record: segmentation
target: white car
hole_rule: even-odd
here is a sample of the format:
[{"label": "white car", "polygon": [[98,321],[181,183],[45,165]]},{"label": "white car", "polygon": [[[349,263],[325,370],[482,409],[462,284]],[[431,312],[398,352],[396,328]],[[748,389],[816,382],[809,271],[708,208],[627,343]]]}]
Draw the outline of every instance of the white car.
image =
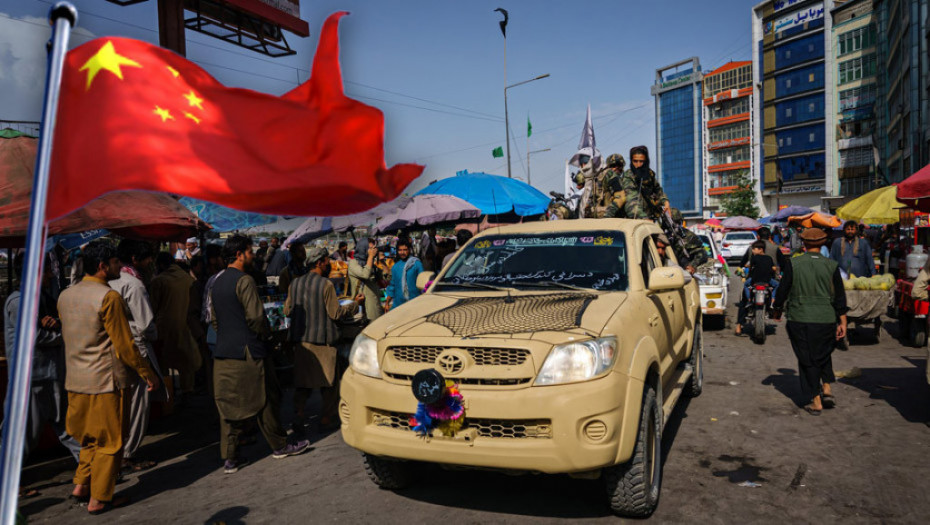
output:
[{"label": "white car", "polygon": [[701,305],[703,316],[708,320],[712,317],[718,320],[717,326],[723,327],[725,318],[727,301],[728,281],[724,264],[719,261],[721,257],[725,259],[730,255],[719,248],[717,244],[709,234],[701,231],[695,231],[696,235],[702,241],[709,260],[696,271],[695,276],[699,284]]},{"label": "white car", "polygon": [[740,260],[749,248],[753,242],[757,241],[757,236],[755,232],[747,231],[733,231],[725,234],[722,244],[722,248],[730,250],[730,256],[726,259]]}]

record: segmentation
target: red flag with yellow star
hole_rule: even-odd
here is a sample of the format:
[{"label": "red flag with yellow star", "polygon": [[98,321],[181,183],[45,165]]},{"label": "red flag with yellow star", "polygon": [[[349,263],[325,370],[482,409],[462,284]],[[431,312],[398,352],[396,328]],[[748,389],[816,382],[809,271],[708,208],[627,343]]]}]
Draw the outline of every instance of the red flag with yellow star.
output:
[{"label": "red flag with yellow star", "polygon": [[383,145],[384,123],[382,112],[344,95],[338,55],[338,21],[346,12],[332,14],[323,25],[310,80],[280,97],[222,85],[197,65],[172,52],[144,42],[122,38],[98,38],[70,51],[66,59],[52,159],[47,221],[62,216],[111,191],[134,189],[168,192],[213,202],[232,208],[269,214],[326,216],[356,213],[394,198],[422,172],[423,166],[405,163],[386,169]]}]

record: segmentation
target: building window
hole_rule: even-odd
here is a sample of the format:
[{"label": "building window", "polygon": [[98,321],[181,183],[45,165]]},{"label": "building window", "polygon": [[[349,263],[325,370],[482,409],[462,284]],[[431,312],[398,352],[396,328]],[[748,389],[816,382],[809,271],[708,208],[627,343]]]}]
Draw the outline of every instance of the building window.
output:
[{"label": "building window", "polygon": [[815,140],[815,135],[814,133],[810,133],[809,136],[809,142],[813,143]]},{"label": "building window", "polygon": [[785,116],[787,117],[791,117],[792,115],[792,108],[789,107],[785,109]]},{"label": "building window", "polygon": [[870,84],[870,85],[844,90],[839,93],[839,107],[840,111],[856,108],[873,104],[876,98],[876,84]]},{"label": "building window", "polygon": [[875,36],[876,32],[874,24],[868,26],[858,28],[839,35],[838,40],[838,47],[839,51],[838,56],[842,56],[850,53],[871,47],[875,44]]},{"label": "building window", "polygon": [[786,144],[787,146],[791,146],[792,144],[792,137],[786,137]]},{"label": "building window", "polygon": [[875,54],[859,57],[846,61],[840,63],[838,67],[838,72],[839,84],[847,83],[869,77],[874,76],[875,72],[875,65],[876,61]]},{"label": "building window", "polygon": [[792,84],[791,80],[793,80],[789,78],[785,80],[785,86],[786,88],[790,88]]}]

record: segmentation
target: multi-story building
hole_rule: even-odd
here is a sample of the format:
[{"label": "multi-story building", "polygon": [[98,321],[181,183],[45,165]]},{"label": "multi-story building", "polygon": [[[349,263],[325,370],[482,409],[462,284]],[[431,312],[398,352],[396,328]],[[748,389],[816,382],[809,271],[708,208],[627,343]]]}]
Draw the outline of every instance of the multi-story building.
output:
[{"label": "multi-story building", "polygon": [[832,20],[829,13],[833,6],[833,0],[766,0],[753,8],[753,80],[757,91],[753,96],[755,120],[753,154],[756,161],[754,177],[760,180],[763,202],[767,210],[777,210],[780,204],[797,204],[817,209],[822,207],[822,198],[833,195],[833,179],[826,176],[835,170],[832,157],[827,155],[826,140],[834,111],[832,98],[826,96],[826,87],[833,85],[831,28]]},{"label": "multi-story building", "polygon": [[835,9],[831,10],[833,47],[836,69],[835,90],[830,90],[830,95],[835,103],[836,111],[833,116],[833,135],[828,142],[828,153],[838,167],[834,173],[828,173],[828,178],[832,178],[836,196],[848,201],[879,186],[880,181],[872,146],[878,142],[874,107],[878,93],[876,70],[876,22],[873,16],[873,0],[837,0]]},{"label": "multi-story building", "polygon": [[705,218],[709,218],[711,214],[721,215],[721,198],[735,189],[741,176],[751,176],[753,168],[752,144],[753,140],[752,73],[752,61],[728,63],[703,75],[703,193]]},{"label": "multi-story building", "polygon": [[702,156],[701,67],[697,57],[693,57],[656,70],[655,84],[651,87],[651,93],[655,97],[657,134],[656,171],[663,188],[674,207],[679,208],[685,218],[702,218],[703,197]]},{"label": "multi-story building", "polygon": [[879,168],[884,182],[899,182],[930,162],[930,116],[928,112],[928,94],[927,89],[930,85],[928,62],[928,40],[930,28],[927,20],[928,0],[874,0],[874,16],[877,20],[878,33],[875,67],[877,71],[878,91],[876,106],[878,136]]}]

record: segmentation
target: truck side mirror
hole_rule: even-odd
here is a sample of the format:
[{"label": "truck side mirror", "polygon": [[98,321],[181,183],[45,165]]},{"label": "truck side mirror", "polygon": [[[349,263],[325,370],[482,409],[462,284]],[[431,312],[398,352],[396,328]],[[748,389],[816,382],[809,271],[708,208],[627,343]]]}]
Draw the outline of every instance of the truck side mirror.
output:
[{"label": "truck side mirror", "polygon": [[685,285],[683,270],[679,267],[660,267],[654,269],[650,272],[648,290],[654,292],[682,289]]}]

